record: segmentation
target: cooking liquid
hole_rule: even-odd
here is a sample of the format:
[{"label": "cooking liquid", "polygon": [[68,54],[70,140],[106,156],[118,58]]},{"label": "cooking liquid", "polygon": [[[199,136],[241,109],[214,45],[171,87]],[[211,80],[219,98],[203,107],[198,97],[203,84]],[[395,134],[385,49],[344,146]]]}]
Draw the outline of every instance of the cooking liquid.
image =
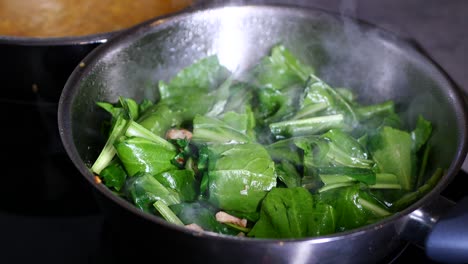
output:
[{"label": "cooking liquid", "polygon": [[78,36],[108,32],[124,29],[154,17],[179,11],[191,4],[192,0],[78,0],[0,0],[0,35],[16,36],[23,37],[55,37]]}]

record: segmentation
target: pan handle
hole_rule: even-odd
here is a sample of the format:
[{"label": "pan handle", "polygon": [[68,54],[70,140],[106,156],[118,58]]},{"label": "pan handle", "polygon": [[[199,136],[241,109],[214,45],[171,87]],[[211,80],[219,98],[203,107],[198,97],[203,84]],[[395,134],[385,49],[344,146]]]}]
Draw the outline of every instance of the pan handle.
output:
[{"label": "pan handle", "polygon": [[465,197],[460,201],[438,220],[429,233],[425,241],[425,245],[426,255],[434,261],[445,263],[468,263],[468,197]]},{"label": "pan handle", "polygon": [[439,196],[431,202],[407,215],[405,221],[402,221],[402,225],[397,227],[401,238],[425,250],[426,256],[438,263],[468,263],[468,196],[456,203],[439,194]]}]

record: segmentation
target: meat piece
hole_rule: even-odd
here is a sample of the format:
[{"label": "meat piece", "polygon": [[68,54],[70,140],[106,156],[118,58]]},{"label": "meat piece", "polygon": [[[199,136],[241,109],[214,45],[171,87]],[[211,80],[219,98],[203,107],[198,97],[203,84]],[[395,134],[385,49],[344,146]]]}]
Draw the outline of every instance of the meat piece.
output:
[{"label": "meat piece", "polygon": [[203,228],[198,225],[194,223],[190,224],[184,226],[187,228],[195,231],[203,232],[204,231]]},{"label": "meat piece", "polygon": [[95,174],[94,179],[95,183],[99,184],[103,182],[102,181],[100,177],[96,175]]},{"label": "meat piece", "polygon": [[240,226],[245,228],[247,225],[247,220],[245,219],[241,219],[237,217],[230,215],[225,212],[221,211],[220,211],[216,213],[216,220],[221,223],[230,223],[235,225]]},{"label": "meat piece", "polygon": [[166,136],[167,139],[190,139],[192,138],[192,134],[189,130],[183,129],[171,129],[167,131]]}]

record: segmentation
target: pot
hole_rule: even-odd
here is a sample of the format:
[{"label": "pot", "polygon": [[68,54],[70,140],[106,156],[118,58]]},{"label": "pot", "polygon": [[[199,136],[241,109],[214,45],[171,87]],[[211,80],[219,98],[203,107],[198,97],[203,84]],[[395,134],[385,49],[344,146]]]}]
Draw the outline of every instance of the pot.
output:
[{"label": "pot", "polygon": [[[95,49],[75,69],[66,83],[59,101],[58,122],[61,139],[71,160],[87,181],[92,185],[101,207],[120,245],[112,253],[123,259],[131,260],[149,254],[154,257],[166,256],[176,260],[189,260],[193,262],[266,263],[371,263],[388,262],[410,242],[425,247],[429,256],[442,261],[468,261],[466,241],[461,244],[452,237],[443,241],[455,245],[463,245],[448,253],[441,250],[438,229],[445,229],[447,225],[466,237],[467,229],[453,223],[468,221],[466,201],[455,204],[439,194],[459,171],[467,152],[467,116],[461,92],[439,66],[414,45],[390,33],[363,22],[353,20],[320,10],[268,5],[232,5],[223,7],[213,6],[151,21],[123,33]],[[161,218],[143,212],[96,181],[89,168],[106,142],[99,128],[105,117],[97,110],[96,101],[117,101],[119,96],[131,97],[138,101],[144,98],[157,98],[144,87],[161,79],[167,80],[183,67],[209,54],[218,54],[222,64],[233,71],[248,67],[262,56],[277,42],[282,42],[317,68],[325,80],[332,80],[334,84],[354,88],[365,102],[375,102],[391,99],[405,106],[404,120],[414,120],[418,114],[422,114],[434,123],[433,154],[430,159],[428,171],[437,167],[446,167],[446,172],[436,186],[423,197],[405,209],[378,222],[352,230],[325,236],[303,239],[255,239],[199,233],[168,223]]]},{"label": "pot", "polygon": [[[67,158],[58,133],[57,122],[57,110],[59,98],[63,87],[67,79],[75,67],[91,50],[110,39],[115,35],[125,30],[73,37],[55,37],[43,38],[4,36],[0,36],[0,55],[2,59],[0,80],[3,90],[0,100],[3,113],[15,113],[15,115],[7,115],[5,121],[10,129],[3,131],[1,135],[12,140],[3,143],[6,149],[16,149],[16,153],[21,152],[21,159],[16,155],[6,155],[5,164],[11,164],[4,173],[10,177],[4,177],[4,185],[10,187],[4,189],[0,195],[2,209],[17,213],[31,212],[35,214],[47,214],[55,212],[46,212],[51,202],[67,196],[75,190],[79,193],[86,192],[89,188],[75,170],[68,170],[73,166]],[[57,175],[75,174],[75,177],[55,177],[46,171],[51,167],[56,167],[59,171]],[[194,8],[202,3],[194,1],[192,6],[186,8]],[[23,166],[26,159],[30,166]],[[35,149],[30,146],[41,146]],[[37,201],[35,205],[30,202]],[[21,194],[16,190],[22,190]]]}]

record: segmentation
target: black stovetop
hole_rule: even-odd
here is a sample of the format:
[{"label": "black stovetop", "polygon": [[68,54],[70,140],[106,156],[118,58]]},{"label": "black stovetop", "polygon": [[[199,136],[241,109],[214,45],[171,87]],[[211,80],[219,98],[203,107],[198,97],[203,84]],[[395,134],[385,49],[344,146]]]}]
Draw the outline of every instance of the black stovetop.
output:
[{"label": "black stovetop", "polygon": [[[15,108],[15,116],[6,121],[13,127],[8,133],[14,132],[16,138],[25,140],[5,140],[3,144],[12,144],[5,149],[22,149],[21,153],[11,152],[6,159],[7,169],[3,174],[8,180],[4,182],[0,202],[0,245],[3,250],[0,256],[0,263],[30,263],[34,261],[53,263],[112,263],[112,235],[106,224],[107,220],[101,213],[95,201],[91,187],[77,171],[67,156],[59,141],[58,129],[55,121],[56,117],[55,112],[57,105],[52,103],[20,104],[16,102],[0,101],[0,109],[4,112]],[[468,186],[467,174],[462,170],[444,192],[443,196],[456,201],[468,194],[468,190],[463,186]],[[390,256],[394,263],[406,263],[409,259],[430,263],[422,249],[410,244],[399,256]],[[34,131],[25,128],[24,122],[35,128]],[[9,137],[2,131],[4,139]]]},{"label": "black stovetop", "polygon": [[[0,263],[73,263],[113,263],[112,254],[112,235],[107,227],[107,220],[101,213],[95,201],[91,187],[77,171],[66,154],[61,144],[58,132],[56,116],[58,97],[42,99],[40,92],[28,96],[29,100],[13,100],[8,94],[8,86],[1,90],[6,96],[0,96],[0,111],[3,123],[1,131],[2,161],[2,181],[0,198]],[[447,71],[461,88],[468,89],[468,75],[464,74],[468,65],[468,36],[466,32],[468,5],[462,0],[444,1],[444,8],[439,7],[440,2],[434,0],[396,1],[379,1],[378,5],[373,0],[351,1],[345,2],[324,0],[308,1],[302,0],[303,5],[316,6],[331,10],[342,9],[355,12],[357,16],[384,26],[390,30],[411,36],[425,48]],[[447,198],[457,201],[468,194],[468,175],[462,170],[443,193]],[[410,261],[421,263],[431,263],[422,250],[410,244],[399,256],[389,256],[393,263],[406,263]]]}]

